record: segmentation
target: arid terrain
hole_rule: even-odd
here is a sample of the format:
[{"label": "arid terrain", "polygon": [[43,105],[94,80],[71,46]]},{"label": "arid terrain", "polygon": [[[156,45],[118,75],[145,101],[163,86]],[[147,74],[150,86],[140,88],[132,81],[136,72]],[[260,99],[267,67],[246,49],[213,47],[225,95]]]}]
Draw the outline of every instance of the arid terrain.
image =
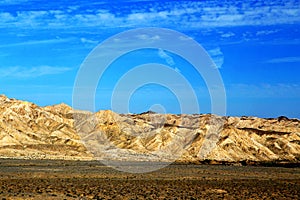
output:
[{"label": "arid terrain", "polygon": [[[300,120],[292,119],[282,116],[275,118],[264,119],[255,117],[239,117],[219,116],[208,114],[160,114],[152,112],[147,112],[139,114],[118,114],[108,110],[94,113],[72,109],[70,106],[63,104],[41,107],[33,103],[9,98],[1,94],[0,99],[0,198],[5,199],[218,199],[300,199]],[[113,167],[102,164],[102,162]]]},{"label": "arid terrain", "polygon": [[219,116],[208,114],[179,115],[171,114],[161,114],[150,112],[138,114],[118,114],[108,110],[94,113],[86,111],[73,110],[70,106],[62,104],[44,107],[40,107],[33,103],[9,98],[1,94],[0,99],[0,157],[5,158],[40,159],[53,159],[86,160],[97,159],[135,161],[158,161],[170,162],[177,161],[189,163],[196,163],[208,160],[219,162],[278,162],[299,163],[300,157],[300,120],[283,117],[265,119],[254,117],[237,117]]},{"label": "arid terrain", "polygon": [[[51,160],[20,160],[2,159],[0,162],[0,196],[4,199],[300,199],[300,168],[267,167],[249,166],[200,165],[172,164],[167,167],[151,173],[133,174],[118,171],[104,165],[97,161],[73,161]],[[141,165],[141,163],[130,163],[130,165]]]}]

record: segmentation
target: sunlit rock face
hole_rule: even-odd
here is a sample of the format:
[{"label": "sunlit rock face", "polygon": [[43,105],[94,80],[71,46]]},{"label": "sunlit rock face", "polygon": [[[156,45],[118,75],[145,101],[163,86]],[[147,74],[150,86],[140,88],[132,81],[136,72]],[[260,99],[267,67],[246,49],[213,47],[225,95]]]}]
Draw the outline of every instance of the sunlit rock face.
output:
[{"label": "sunlit rock face", "polygon": [[297,162],[300,158],[300,121],[296,119],[289,119],[285,117],[270,119],[264,119],[253,117],[223,117],[206,114],[202,115],[198,114],[189,115],[161,114],[150,112],[138,114],[118,114],[108,110],[95,113],[75,110],[64,104],[44,107],[40,107],[32,103],[8,98],[2,95],[0,99],[0,156],[12,158],[43,159],[95,159],[141,161],[169,161],[194,162],[209,160],[230,162],[251,161],[286,161]]},{"label": "sunlit rock face", "polygon": [[0,157],[27,158],[72,159],[76,159],[90,156],[90,153],[86,149],[80,140],[80,138],[73,127],[72,110],[69,106],[63,104],[59,105],[44,107],[40,107],[32,103],[13,99],[9,99],[3,95],[0,98]]}]

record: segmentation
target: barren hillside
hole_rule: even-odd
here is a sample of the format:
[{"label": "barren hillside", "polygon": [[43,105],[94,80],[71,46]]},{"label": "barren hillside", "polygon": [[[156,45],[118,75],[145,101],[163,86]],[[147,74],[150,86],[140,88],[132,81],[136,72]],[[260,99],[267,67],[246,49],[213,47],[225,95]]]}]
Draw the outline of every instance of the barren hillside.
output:
[{"label": "barren hillside", "polygon": [[0,157],[21,158],[78,159],[110,159],[114,160],[167,161],[199,162],[205,160],[233,162],[247,161],[281,161],[300,162],[300,121],[296,119],[290,119],[283,117],[271,119],[264,119],[253,117],[223,117],[205,114],[184,115],[160,114],[149,112],[138,114],[118,114],[111,111],[100,111],[94,114],[86,111],[76,111],[64,104],[44,107],[40,107],[32,103],[8,98],[2,95],[0,99]]}]

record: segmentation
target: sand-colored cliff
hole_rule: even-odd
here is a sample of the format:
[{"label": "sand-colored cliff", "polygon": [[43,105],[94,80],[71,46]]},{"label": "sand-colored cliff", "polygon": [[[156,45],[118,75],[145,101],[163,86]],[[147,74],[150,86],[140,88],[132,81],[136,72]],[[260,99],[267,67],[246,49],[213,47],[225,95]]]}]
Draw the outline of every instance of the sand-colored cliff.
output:
[{"label": "sand-colored cliff", "polygon": [[8,98],[2,95],[0,99],[0,157],[27,158],[33,159],[38,158],[61,159],[98,159],[171,161],[196,162],[206,160],[233,162],[247,161],[279,161],[300,162],[300,121],[296,119],[290,119],[283,117],[271,119],[264,119],[253,117],[223,117],[212,115],[187,115],[159,114],[151,112],[139,114],[118,114],[111,111],[101,111],[94,113],[73,110],[69,105],[61,104],[53,106],[40,107],[32,103]]}]

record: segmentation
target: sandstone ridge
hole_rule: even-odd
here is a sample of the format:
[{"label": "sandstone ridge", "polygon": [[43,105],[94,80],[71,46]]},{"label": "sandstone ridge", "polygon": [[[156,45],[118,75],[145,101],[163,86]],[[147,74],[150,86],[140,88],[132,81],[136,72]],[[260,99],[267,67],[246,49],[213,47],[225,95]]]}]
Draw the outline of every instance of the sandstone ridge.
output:
[{"label": "sandstone ridge", "polygon": [[138,161],[160,161],[201,162],[207,160],[219,162],[266,162],[281,161],[299,163],[300,159],[300,121],[296,119],[290,119],[283,117],[268,119],[253,117],[224,117],[207,114],[180,115],[170,114],[160,114],[152,112],[147,112],[139,114],[118,114],[108,110],[95,113],[84,111],[73,110],[70,106],[63,104],[41,107],[29,102],[11,99],[1,94],[0,99],[0,157],[5,158],[50,159],[77,159],[81,160],[94,159]]}]

